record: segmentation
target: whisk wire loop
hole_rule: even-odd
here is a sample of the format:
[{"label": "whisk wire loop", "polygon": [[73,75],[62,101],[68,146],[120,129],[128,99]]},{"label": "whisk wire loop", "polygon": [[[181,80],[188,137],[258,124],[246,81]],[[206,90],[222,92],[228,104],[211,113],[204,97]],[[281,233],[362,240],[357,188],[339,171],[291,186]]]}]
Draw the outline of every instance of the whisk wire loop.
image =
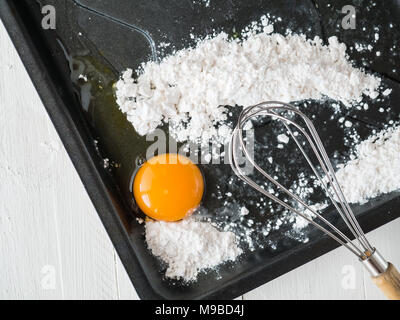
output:
[{"label": "whisk wire loop", "polygon": [[[311,120],[300,111],[292,105],[276,101],[269,101],[244,109],[239,117],[238,123],[233,132],[229,146],[229,157],[230,163],[235,174],[252,187],[279,204],[285,208],[297,214],[344,246],[361,259],[368,259],[368,253],[374,251],[364,234],[353,213],[343,193],[335,175],[334,170],[320,138]],[[321,185],[334,206],[360,246],[356,246],[354,242],[335,226],[326,219],[315,209],[297,195],[290,191],[271,176],[255,162],[254,158],[246,147],[243,136],[244,126],[250,120],[260,116],[268,116],[281,121],[303,155]],[[242,169],[239,164],[238,152],[242,152],[254,168],[272,183],[280,190],[298,202],[306,210],[300,211],[266,190],[249,177]],[[318,161],[320,167],[324,174],[323,179],[294,133],[290,126],[295,127],[301,135],[305,138]],[[303,121],[307,130],[293,120],[284,115],[283,113],[290,113],[299,116]],[[317,222],[306,212],[310,212],[329,228],[331,231]]]}]

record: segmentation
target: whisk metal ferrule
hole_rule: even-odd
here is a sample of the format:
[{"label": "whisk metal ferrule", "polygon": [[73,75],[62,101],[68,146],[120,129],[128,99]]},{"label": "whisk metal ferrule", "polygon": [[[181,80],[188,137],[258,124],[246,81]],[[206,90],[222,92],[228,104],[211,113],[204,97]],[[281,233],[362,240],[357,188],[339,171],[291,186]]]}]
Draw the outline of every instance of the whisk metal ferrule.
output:
[{"label": "whisk metal ferrule", "polygon": [[374,248],[373,252],[368,254],[368,258],[364,259],[360,259],[360,260],[365,267],[373,277],[376,277],[383,273],[387,270],[389,265],[388,263],[378,251]]}]

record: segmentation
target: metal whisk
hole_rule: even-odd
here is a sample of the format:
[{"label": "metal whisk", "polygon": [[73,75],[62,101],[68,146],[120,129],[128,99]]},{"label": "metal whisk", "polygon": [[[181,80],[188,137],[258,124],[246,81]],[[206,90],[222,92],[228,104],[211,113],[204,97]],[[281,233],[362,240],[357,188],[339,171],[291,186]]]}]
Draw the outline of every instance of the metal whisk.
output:
[{"label": "metal whisk", "polygon": [[[338,182],[334,170],[312,121],[295,107],[289,104],[275,101],[269,101],[251,107],[245,108],[239,116],[238,123],[233,132],[229,147],[229,153],[230,163],[235,174],[252,187],[289,210],[302,217],[345,247],[357,256],[370,273],[374,282],[384,293],[389,299],[400,299],[400,275],[394,266],[385,260],[379,252],[368,241],[344,195]],[[330,200],[353,235],[355,240],[352,240],[326,219],[315,209],[297,195],[287,189],[258,165],[246,146],[243,135],[245,124],[250,120],[260,116],[267,116],[282,123],[304,157]],[[240,165],[240,154],[244,155],[254,168],[286,195],[295,200],[302,209],[298,209],[269,192],[252,180]],[[301,134],[305,139],[315,156],[322,171],[318,171],[316,166],[312,162],[310,156],[302,145],[299,140]],[[311,212],[321,223],[317,223],[307,212]],[[294,117],[301,119],[301,123],[295,122]],[[294,127],[297,132],[292,131]]]}]

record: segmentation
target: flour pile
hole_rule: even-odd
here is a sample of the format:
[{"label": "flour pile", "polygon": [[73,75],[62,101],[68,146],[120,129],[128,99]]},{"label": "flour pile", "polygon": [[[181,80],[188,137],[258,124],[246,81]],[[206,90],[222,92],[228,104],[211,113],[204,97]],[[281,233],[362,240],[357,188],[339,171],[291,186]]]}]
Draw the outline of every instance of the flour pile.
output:
[{"label": "flour pile", "polygon": [[236,236],[231,232],[220,232],[209,223],[196,221],[193,217],[177,222],[164,222],[160,221],[150,222],[146,222],[146,240],[148,247],[153,254],[169,265],[165,274],[166,277],[188,281],[196,280],[198,273],[206,269],[215,267],[220,264],[226,261],[234,261],[243,251],[236,245]]},{"label": "flour pile", "polygon": [[248,32],[243,41],[229,39],[227,34],[221,33],[212,38],[199,41],[195,48],[184,49],[168,56],[159,63],[151,62],[143,64],[141,69],[136,71],[139,75],[135,81],[132,77],[132,70],[128,69],[116,85],[117,103],[139,134],[144,135],[150,133],[164,122],[170,124],[170,132],[179,141],[191,141],[208,143],[210,139],[225,143],[230,134],[230,129],[224,123],[227,117],[225,106],[248,106],[269,100],[275,100],[287,102],[305,99],[320,99],[326,96],[339,101],[349,106],[362,99],[363,94],[372,98],[377,98],[380,79],[353,67],[346,57],[346,45],[338,42],[336,37],[329,38],[329,44],[325,46],[320,38],[308,39],[303,35],[290,34],[286,36],[273,33],[273,26],[264,16],[260,33]]},{"label": "flour pile", "polygon": [[347,200],[351,203],[364,203],[369,199],[381,194],[400,189],[400,126],[384,130],[357,145],[353,159],[340,167],[336,174]]}]

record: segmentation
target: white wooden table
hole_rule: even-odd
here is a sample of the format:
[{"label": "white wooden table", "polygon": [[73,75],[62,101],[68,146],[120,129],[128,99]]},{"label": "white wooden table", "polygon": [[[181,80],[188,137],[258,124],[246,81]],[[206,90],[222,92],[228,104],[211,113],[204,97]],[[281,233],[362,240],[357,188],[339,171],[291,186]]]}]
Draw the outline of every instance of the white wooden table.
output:
[{"label": "white wooden table", "polygon": [[[2,24],[0,22],[0,271],[0,299],[139,299],[130,281],[60,140]],[[243,299],[382,299],[382,295],[371,283],[361,265],[344,249],[340,248],[238,298]],[[400,267],[400,218],[369,234],[370,238],[391,261]]]}]

